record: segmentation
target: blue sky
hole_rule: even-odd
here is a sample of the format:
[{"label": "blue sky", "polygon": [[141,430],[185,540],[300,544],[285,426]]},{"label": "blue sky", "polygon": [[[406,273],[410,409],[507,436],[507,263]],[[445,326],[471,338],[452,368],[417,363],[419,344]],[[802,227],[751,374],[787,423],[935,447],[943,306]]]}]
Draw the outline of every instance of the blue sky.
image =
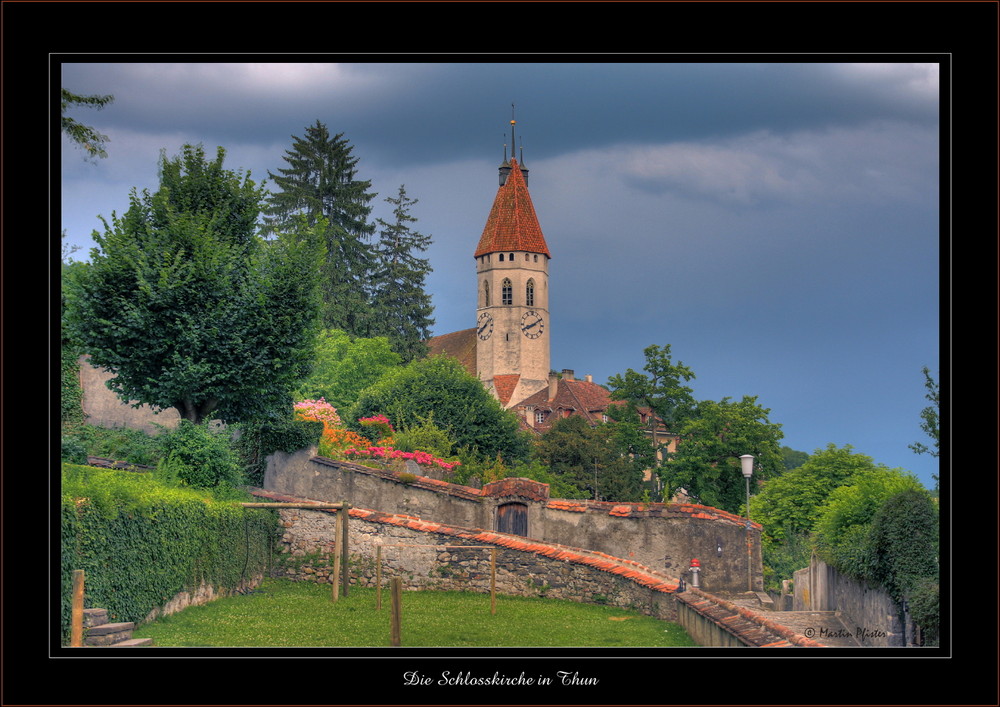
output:
[{"label": "blue sky", "polygon": [[938,460],[911,452],[908,444],[927,441],[919,426],[924,399],[923,365],[937,376],[940,363],[940,68],[935,63],[663,63],[84,63],[63,65],[60,84],[80,94],[114,94],[115,102],[103,110],[76,109],[71,115],[109,136],[108,159],[91,162],[63,139],[61,225],[83,259],[102,216],[126,210],[131,187],[155,189],[159,151],[174,155],[187,142],[226,147],[228,168],[248,170],[258,180],[284,166],[283,151],[317,119],[349,139],[359,160],[359,177],[373,181],[376,217],[389,214],[384,200],[405,183],[419,231],[433,236],[429,289],[434,299],[437,335],[472,326],[475,318],[474,250],[494,197],[513,102],[534,205],[550,249],[552,365],[604,383],[613,374],[642,368],[644,347],[664,344],[698,376],[691,383],[699,400],[756,395],[785,433],[783,444],[804,451],[846,443],[880,463],[910,470],[931,487]]}]

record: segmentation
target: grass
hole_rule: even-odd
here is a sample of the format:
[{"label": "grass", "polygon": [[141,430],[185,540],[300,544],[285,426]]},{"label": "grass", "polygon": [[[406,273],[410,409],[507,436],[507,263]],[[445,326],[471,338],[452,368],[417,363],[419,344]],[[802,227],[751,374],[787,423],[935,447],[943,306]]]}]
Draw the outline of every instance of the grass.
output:
[{"label": "grass", "polygon": [[[675,647],[696,645],[680,625],[620,609],[561,600],[498,596],[496,614],[492,616],[488,593],[420,591],[402,593],[402,645],[406,647]],[[217,600],[207,605],[191,607],[136,629],[133,636],[153,638],[156,647],[382,647],[390,645],[390,597],[388,589],[382,589],[382,610],[376,610],[376,590],[351,587],[347,596],[332,604],[330,585],[284,580],[267,580],[254,593]]]}]

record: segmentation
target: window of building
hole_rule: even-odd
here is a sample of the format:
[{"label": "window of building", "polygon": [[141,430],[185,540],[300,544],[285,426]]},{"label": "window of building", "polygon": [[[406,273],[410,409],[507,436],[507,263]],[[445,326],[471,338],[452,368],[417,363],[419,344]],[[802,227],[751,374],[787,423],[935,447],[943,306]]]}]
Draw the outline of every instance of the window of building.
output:
[{"label": "window of building", "polygon": [[536,424],[540,424],[544,422],[545,418],[545,413],[540,410],[536,410],[535,415],[535,420]]},{"label": "window of building", "polygon": [[514,255],[515,254],[511,253],[509,255],[509,259],[512,263],[514,260]]},{"label": "window of building", "polygon": [[534,283],[533,279],[529,279],[526,286],[526,306],[534,306]]},{"label": "window of building", "polygon": [[484,281],[483,285],[484,297],[484,306],[489,307],[490,305],[490,300],[489,285],[488,281]]},{"label": "window of building", "polygon": [[512,285],[510,279],[504,279],[502,283],[502,305],[512,305]]},{"label": "window of building", "polygon": [[501,253],[499,256],[500,263],[504,261],[504,254]]}]

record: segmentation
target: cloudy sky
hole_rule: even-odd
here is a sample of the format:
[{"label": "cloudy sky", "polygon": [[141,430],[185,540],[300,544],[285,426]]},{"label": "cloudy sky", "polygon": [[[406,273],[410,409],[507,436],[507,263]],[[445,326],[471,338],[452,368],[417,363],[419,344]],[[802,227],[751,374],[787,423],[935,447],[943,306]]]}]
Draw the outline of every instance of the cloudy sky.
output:
[{"label": "cloudy sky", "polygon": [[645,346],[670,344],[674,356],[696,372],[691,384],[699,400],[754,395],[783,428],[785,445],[803,451],[846,444],[884,464],[911,470],[931,487],[938,460],[911,452],[908,444],[928,441],[919,428],[924,399],[923,365],[938,376],[940,336],[939,71],[938,64],[868,63],[665,63],[155,63],[83,63],[62,65],[61,85],[79,94],[114,94],[114,103],[103,110],[75,109],[72,116],[109,136],[108,159],[92,161],[63,139],[61,225],[84,260],[101,217],[126,210],[131,187],[156,189],[159,151],[175,156],[186,142],[226,148],[228,168],[247,170],[258,180],[281,168],[293,137],[318,120],[353,143],[360,174],[379,194],[374,215],[388,216],[384,200],[405,183],[419,231],[432,236],[430,289],[435,305],[436,335],[474,326],[476,285],[473,254],[497,189],[497,172],[515,103],[518,139],[530,174],[530,192],[550,250],[552,365],[601,382],[630,368],[641,371]]}]

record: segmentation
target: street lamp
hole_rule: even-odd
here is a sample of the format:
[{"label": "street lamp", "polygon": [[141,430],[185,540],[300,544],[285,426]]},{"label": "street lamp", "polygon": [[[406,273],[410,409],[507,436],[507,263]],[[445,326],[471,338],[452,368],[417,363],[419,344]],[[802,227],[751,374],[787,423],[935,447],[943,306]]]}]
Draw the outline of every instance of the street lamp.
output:
[{"label": "street lamp", "polygon": [[746,454],[740,457],[742,473],[746,481],[746,511],[747,515],[746,526],[746,538],[748,554],[748,591],[753,591],[752,570],[752,550],[750,530],[751,526],[749,502],[750,497],[749,486],[750,481],[753,471],[754,455]]}]

